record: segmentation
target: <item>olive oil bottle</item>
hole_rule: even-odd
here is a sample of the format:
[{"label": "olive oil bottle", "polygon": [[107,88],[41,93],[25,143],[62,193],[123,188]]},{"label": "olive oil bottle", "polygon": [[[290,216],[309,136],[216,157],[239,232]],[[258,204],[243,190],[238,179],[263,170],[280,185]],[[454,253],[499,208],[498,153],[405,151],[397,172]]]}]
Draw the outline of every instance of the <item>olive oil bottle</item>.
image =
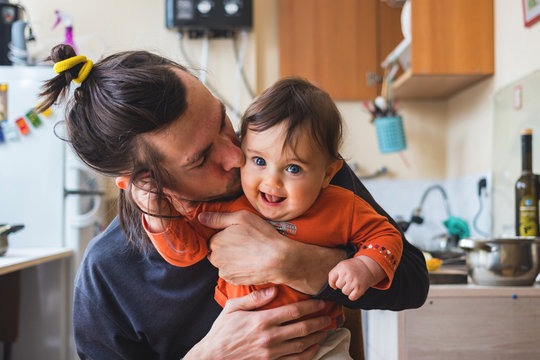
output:
[{"label": "olive oil bottle", "polygon": [[515,184],[516,225],[516,236],[537,236],[539,228],[538,197],[537,176],[532,171],[532,129],[526,129],[521,132],[522,154],[522,172],[520,177]]}]

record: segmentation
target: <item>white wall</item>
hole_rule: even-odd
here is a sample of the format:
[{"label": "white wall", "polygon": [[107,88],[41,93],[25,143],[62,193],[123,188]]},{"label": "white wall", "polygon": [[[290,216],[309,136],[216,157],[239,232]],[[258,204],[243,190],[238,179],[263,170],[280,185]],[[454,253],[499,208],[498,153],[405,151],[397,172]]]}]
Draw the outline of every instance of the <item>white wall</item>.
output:
[{"label": "white wall", "polygon": [[[512,233],[514,220],[514,197],[513,182],[517,180],[520,161],[519,132],[524,126],[522,114],[512,113],[511,109],[495,113],[495,96],[508,86],[522,78],[540,69],[540,22],[528,27],[524,26],[521,2],[509,0],[495,0],[495,73],[493,77],[474,86],[460,93],[448,100],[448,143],[446,164],[448,176],[453,177],[474,173],[494,170],[500,163],[508,163],[509,158],[514,159],[508,167],[505,181],[500,181],[497,174],[494,175],[494,206],[492,210],[494,235],[499,235]],[[534,156],[534,172],[540,172],[538,156]],[[512,154],[506,154],[500,150],[504,145]],[[537,145],[540,137],[536,134],[534,141]],[[540,113],[535,121],[540,125]],[[502,113],[508,114],[508,118],[502,118]],[[507,143],[512,143],[516,146],[508,147]],[[499,131],[494,131],[494,127],[499,127]],[[529,123],[527,127],[535,127]]]},{"label": "white wall", "polygon": [[493,168],[492,150],[498,140],[493,138],[493,126],[494,116],[493,112],[494,94],[504,86],[540,68],[540,22],[528,27],[524,26],[521,1],[507,0],[495,0],[495,73],[493,77],[458,94],[448,101],[448,127],[447,176],[458,176],[478,172],[488,171]]},{"label": "white wall", "polygon": [[[28,10],[37,41],[33,44],[29,44],[29,50],[34,57],[42,59],[48,55],[52,47],[65,39],[62,26],[52,29],[56,19],[54,12],[57,9],[70,15],[73,21],[75,43],[80,53],[95,61],[104,55],[119,51],[141,49],[156,52],[179,62],[184,65],[189,65],[181,53],[177,31],[165,28],[165,0],[94,0],[90,1],[68,0],[23,0],[19,2]],[[216,87],[233,106],[236,104],[237,93],[236,89],[239,88],[239,104],[242,111],[252,101],[244,87],[237,87],[236,66],[232,40],[228,39],[210,40],[209,47],[207,81]],[[244,62],[246,72],[251,82],[251,86],[255,88],[255,50],[253,33],[249,33]],[[200,69],[202,40],[185,40],[186,48],[189,58],[193,61],[195,68]]]},{"label": "white wall", "polygon": [[444,178],[444,161],[446,149],[446,103],[439,101],[409,101],[402,104],[399,111],[403,118],[403,124],[407,142],[407,149],[401,153],[381,154],[378,147],[375,126],[369,122],[369,116],[363,108],[361,102],[336,102],[346,124],[345,139],[342,154],[349,162],[359,164],[361,170],[360,175],[371,174],[382,166],[386,167],[391,178],[412,179],[418,178],[439,179]]}]

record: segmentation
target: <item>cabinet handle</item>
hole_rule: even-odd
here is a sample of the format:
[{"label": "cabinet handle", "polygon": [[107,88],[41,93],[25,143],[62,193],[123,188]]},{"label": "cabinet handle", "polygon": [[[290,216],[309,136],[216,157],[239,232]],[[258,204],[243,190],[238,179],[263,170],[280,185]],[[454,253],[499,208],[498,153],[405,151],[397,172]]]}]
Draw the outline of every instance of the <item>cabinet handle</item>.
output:
[{"label": "cabinet handle", "polygon": [[379,84],[377,83],[382,83],[383,79],[383,76],[377,74],[372,71],[368,71],[366,74],[367,86],[370,87],[374,87],[372,86]]}]

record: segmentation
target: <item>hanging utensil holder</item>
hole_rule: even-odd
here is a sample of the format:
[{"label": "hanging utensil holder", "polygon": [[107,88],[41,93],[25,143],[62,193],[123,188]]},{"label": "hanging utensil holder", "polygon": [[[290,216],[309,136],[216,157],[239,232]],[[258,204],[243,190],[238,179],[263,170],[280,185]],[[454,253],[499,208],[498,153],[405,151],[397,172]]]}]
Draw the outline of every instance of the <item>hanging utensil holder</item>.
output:
[{"label": "hanging utensil holder", "polygon": [[398,152],[406,149],[406,140],[401,116],[390,116],[388,117],[376,117],[374,121],[380,151],[382,154]]}]

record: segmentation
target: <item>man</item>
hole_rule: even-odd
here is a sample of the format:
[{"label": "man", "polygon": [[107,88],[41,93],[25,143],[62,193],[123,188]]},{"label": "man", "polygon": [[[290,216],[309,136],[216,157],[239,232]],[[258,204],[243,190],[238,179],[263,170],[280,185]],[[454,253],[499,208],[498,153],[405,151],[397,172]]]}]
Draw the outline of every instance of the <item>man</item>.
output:
[{"label": "man", "polygon": [[[243,212],[224,214],[207,214],[202,220],[206,225],[223,230],[210,240],[211,252],[206,259],[190,267],[180,268],[167,264],[135,227],[141,223],[141,212],[120,211],[121,228],[118,218],[89,245],[76,278],[74,300],[74,333],[79,356],[84,359],[311,359],[317,350],[317,343],[326,335],[321,331],[331,321],[324,317],[294,322],[299,317],[318,311],[324,304],[315,299],[268,310],[254,311],[277,295],[274,288],[229,301],[223,310],[212,298],[218,275],[235,284],[257,284],[269,282],[288,285],[303,292],[358,308],[402,309],[421,306],[427,297],[428,281],[423,255],[404,239],[403,256],[390,289],[383,291],[370,289],[357,301],[353,302],[327,286],[328,271],[348,255],[346,250],[322,248],[289,240],[257,216]],[[115,176],[121,191],[120,202],[125,206],[131,182],[139,183],[142,171],[160,184],[176,209],[187,209],[195,202],[236,196],[240,188],[238,169],[245,160],[223,105],[194,77],[178,64],[146,52],[128,52],[113,55],[96,63],[91,71],[73,61],[62,69],[59,76],[49,81],[44,106],[52,104],[74,78],[84,83],[75,91],[75,98],[66,118],[69,138],[75,150],[83,160],[102,173]],[[335,176],[334,183],[351,189],[368,201],[377,211],[387,216],[346,166]],[[73,58],[74,52],[64,44],[54,48],[50,58],[58,64]]]}]

